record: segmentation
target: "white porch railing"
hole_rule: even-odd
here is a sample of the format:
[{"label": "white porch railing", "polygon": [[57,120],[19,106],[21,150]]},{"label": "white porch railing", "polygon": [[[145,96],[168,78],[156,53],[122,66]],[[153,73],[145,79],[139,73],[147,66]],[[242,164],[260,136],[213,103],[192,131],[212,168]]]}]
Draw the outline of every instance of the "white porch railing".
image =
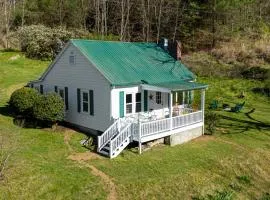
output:
[{"label": "white porch railing", "polygon": [[98,151],[99,151],[115,136],[119,131],[120,125],[120,121],[119,119],[115,121],[102,135],[98,136]]},{"label": "white porch railing", "polygon": [[151,121],[147,122],[144,122],[140,123],[139,128],[140,126],[140,133],[141,137],[142,137],[163,132],[164,132],[182,127],[194,124],[195,123],[201,122],[203,118],[202,113],[202,111],[196,111],[198,112],[194,112],[175,117],[158,120]]},{"label": "white porch railing", "polygon": [[170,130],[170,118],[167,118],[163,119],[157,120],[146,122],[141,123],[141,127],[140,125],[141,131],[141,135],[142,137],[146,135],[155,134],[161,132],[167,131]]},{"label": "white porch railing", "polygon": [[202,111],[198,111],[196,112],[195,112],[187,114],[180,116],[174,117],[173,116],[172,121],[173,119],[172,124],[173,129],[179,128],[185,126],[200,122],[202,121]]},{"label": "white porch railing", "polygon": [[124,128],[115,138],[111,140],[110,145],[110,156],[111,158],[116,156],[115,153],[120,150],[117,149],[121,148],[121,147],[126,140],[128,140],[128,142],[126,142],[126,146],[129,142],[129,140],[133,132],[133,124],[130,124]]}]

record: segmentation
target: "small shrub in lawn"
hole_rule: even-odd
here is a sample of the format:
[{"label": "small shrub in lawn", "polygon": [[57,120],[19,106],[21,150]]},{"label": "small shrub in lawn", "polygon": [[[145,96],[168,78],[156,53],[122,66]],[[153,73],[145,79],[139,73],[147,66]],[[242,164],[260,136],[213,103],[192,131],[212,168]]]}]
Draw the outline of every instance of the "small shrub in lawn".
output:
[{"label": "small shrub in lawn", "polygon": [[234,193],[232,191],[228,191],[227,190],[223,191],[217,191],[213,194],[209,194],[204,197],[192,197],[193,200],[232,200],[233,198]]},{"label": "small shrub in lawn", "polygon": [[213,195],[209,195],[208,199],[211,200],[232,200],[233,198],[233,192],[229,191],[218,191]]},{"label": "small shrub in lawn", "polygon": [[52,125],[56,123],[58,121],[62,121],[64,117],[64,103],[60,96],[54,93],[49,93],[51,94],[41,95],[39,98],[35,103],[33,107],[33,114],[36,119],[46,123],[48,125]]},{"label": "small shrub in lawn", "polygon": [[241,182],[246,184],[250,184],[251,182],[250,177],[245,175],[241,175],[243,176],[237,176],[237,179]]},{"label": "small shrub in lawn", "polygon": [[218,123],[220,118],[219,115],[214,112],[209,110],[210,111],[206,111],[205,114],[205,126],[207,131],[208,132],[206,133],[211,135],[215,133],[216,129]]},{"label": "small shrub in lawn", "polygon": [[262,200],[270,200],[270,193],[267,193],[263,194],[263,196],[259,199]]},{"label": "small shrub in lawn", "polygon": [[243,71],[242,74],[244,78],[249,79],[262,80],[266,80],[267,78],[267,77],[269,70],[264,68],[258,67],[252,67],[248,69]]},{"label": "small shrub in lawn", "polygon": [[37,90],[30,88],[24,87],[13,92],[10,99],[9,104],[17,114],[21,114],[27,117],[31,117],[32,115],[32,110],[33,106],[36,101],[40,96],[40,95]]}]

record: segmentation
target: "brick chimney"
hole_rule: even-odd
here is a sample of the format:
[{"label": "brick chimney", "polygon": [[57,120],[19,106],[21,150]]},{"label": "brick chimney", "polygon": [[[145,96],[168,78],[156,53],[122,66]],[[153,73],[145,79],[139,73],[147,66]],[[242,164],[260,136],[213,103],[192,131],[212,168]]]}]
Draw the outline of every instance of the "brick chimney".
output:
[{"label": "brick chimney", "polygon": [[165,38],[163,38],[158,42],[158,46],[159,46],[166,51],[174,58],[177,60],[181,60],[181,42],[179,41],[175,41],[169,40]]},{"label": "brick chimney", "polygon": [[169,41],[169,45],[168,48],[169,54],[177,60],[181,60],[182,55],[181,51],[182,45],[181,47],[181,42],[179,41]]}]

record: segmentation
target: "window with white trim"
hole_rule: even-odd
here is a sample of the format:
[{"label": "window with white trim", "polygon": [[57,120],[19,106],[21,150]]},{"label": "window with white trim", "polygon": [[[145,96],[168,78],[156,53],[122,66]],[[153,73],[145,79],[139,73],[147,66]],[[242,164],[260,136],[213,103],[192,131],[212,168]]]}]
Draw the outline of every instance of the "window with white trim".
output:
[{"label": "window with white trim", "polygon": [[71,65],[75,65],[75,56],[73,52],[71,52],[71,55],[69,57],[69,64]]},{"label": "window with white trim", "polygon": [[141,93],[132,93],[130,94],[126,94],[126,100],[125,98],[126,108],[126,114],[129,114],[141,112]]},{"label": "window with white trim", "polygon": [[60,88],[59,87],[58,92],[59,96],[61,97],[64,102],[65,100],[65,94],[64,89]]},{"label": "window with white trim", "polygon": [[132,94],[126,94],[126,114],[128,114],[132,113]]},{"label": "window with white trim", "polygon": [[161,104],[162,102],[162,97],[161,92],[156,92],[156,102],[157,104]]},{"label": "window with white trim", "polygon": [[86,113],[89,113],[89,92],[87,91],[82,91],[81,94],[81,103],[82,111]]}]

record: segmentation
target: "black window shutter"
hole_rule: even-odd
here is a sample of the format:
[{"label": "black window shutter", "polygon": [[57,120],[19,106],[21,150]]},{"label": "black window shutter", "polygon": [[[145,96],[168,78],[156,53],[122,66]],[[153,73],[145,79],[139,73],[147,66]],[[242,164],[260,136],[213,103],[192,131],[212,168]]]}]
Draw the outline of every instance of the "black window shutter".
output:
[{"label": "black window shutter", "polygon": [[77,88],[77,106],[78,112],[81,112],[81,92],[79,88]]},{"label": "black window shutter", "polygon": [[93,90],[89,90],[90,104],[90,115],[92,115],[93,117],[94,113],[94,101]]},{"label": "black window shutter", "polygon": [[54,85],[55,93],[58,93],[58,88],[59,87],[55,86]]},{"label": "black window shutter", "polygon": [[70,109],[69,108],[68,99],[68,87],[65,87],[65,102],[66,110]]},{"label": "black window shutter", "polygon": [[148,91],[146,90],[144,90],[144,111],[148,111]]},{"label": "black window shutter", "polygon": [[40,93],[43,94],[43,85],[40,85]]},{"label": "black window shutter", "polygon": [[170,100],[171,97],[169,92],[168,94],[168,107],[170,110],[170,106],[172,105],[170,105],[171,99]]}]

